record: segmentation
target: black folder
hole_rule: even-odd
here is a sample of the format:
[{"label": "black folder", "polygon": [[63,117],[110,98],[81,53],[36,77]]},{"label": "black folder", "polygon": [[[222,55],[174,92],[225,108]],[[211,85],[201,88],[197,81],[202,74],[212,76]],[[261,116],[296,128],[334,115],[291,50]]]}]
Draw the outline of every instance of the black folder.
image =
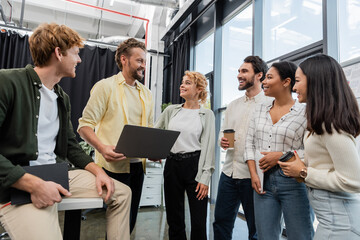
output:
[{"label": "black folder", "polygon": [[[30,174],[34,175],[46,181],[51,181],[55,182],[59,184],[66,189],[69,190],[68,166],[68,165],[65,161],[64,163],[49,164],[45,165],[31,166],[27,166],[23,167],[26,172]],[[31,198],[29,193],[15,188],[11,188],[11,205],[19,205],[24,204],[31,203]]]},{"label": "black folder", "polygon": [[180,133],[179,131],[166,130],[162,129],[146,127],[131,125],[125,125],[121,134],[118,141],[115,151],[119,153],[123,153],[126,157],[131,158],[141,158],[158,159],[162,159],[166,158],[169,154],[171,149],[178,137]]}]

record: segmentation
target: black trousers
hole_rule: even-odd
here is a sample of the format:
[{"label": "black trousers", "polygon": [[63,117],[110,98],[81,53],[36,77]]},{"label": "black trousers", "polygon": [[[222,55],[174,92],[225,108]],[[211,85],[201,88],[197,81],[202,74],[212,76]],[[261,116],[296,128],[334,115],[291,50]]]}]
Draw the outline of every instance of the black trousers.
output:
[{"label": "black trousers", "polygon": [[187,194],[189,203],[191,220],[191,240],[203,240],[207,239],[206,232],[207,205],[208,199],[207,197],[202,200],[196,199],[197,192],[195,192],[198,183],[195,179],[198,169],[198,164],[200,153],[201,152],[188,153],[183,155],[179,154],[172,155],[167,158],[164,171],[164,187],[166,208],[167,220],[169,227],[169,240],[186,240],[185,223],[185,211],[184,206],[185,190]]},{"label": "black trousers", "polygon": [[136,163],[130,163],[130,173],[114,173],[104,169],[107,174],[114,179],[119,181],[130,187],[132,192],[132,196],[130,214],[130,233],[131,233],[135,226],[138,210],[141,196],[144,178],[144,173],[143,169],[142,162],[138,162]]}]

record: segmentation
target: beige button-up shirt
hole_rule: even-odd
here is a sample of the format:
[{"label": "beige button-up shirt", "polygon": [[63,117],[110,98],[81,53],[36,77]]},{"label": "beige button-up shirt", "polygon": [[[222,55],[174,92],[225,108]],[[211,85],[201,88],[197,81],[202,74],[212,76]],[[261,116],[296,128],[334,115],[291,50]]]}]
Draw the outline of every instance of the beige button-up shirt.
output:
[{"label": "beige button-up shirt", "polygon": [[246,95],[235,100],[230,103],[227,107],[225,112],[225,116],[219,136],[222,137],[223,135],[222,131],[225,129],[235,129],[235,140],[234,149],[228,149],[226,153],[225,162],[222,171],[224,174],[235,179],[243,179],[250,178],[249,170],[247,165],[243,159],[244,158],[245,146],[246,137],[252,115],[257,105],[267,101],[271,102],[271,98],[265,96],[262,91],[252,98],[247,97]]},{"label": "beige button-up shirt", "polygon": [[[129,114],[131,108],[138,107],[137,103],[126,98],[125,91],[129,89],[125,85],[125,79],[120,71],[118,74],[106,79],[104,79],[96,83],[92,89],[90,97],[86,106],[83,111],[83,114],[79,121],[78,131],[81,127],[88,126],[95,130],[97,136],[103,144],[110,145],[116,145],[125,124],[129,124]],[[139,91],[139,96],[141,103],[141,126],[152,127],[153,125],[153,114],[154,104],[152,98],[151,91],[138,81],[136,81],[137,90]],[[126,173],[130,172],[130,168],[129,159],[117,162],[107,162],[99,152],[95,151],[95,161],[99,166],[103,167],[109,171],[116,173]]]}]

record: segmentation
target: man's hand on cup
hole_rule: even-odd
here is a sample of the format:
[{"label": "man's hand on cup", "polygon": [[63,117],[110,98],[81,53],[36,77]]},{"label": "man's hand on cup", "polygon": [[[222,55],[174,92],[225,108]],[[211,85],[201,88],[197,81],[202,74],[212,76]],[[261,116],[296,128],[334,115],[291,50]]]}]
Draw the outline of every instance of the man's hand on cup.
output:
[{"label": "man's hand on cup", "polygon": [[227,138],[222,137],[221,139],[221,143],[220,143],[222,148],[225,150],[228,148],[229,148],[229,142]]}]

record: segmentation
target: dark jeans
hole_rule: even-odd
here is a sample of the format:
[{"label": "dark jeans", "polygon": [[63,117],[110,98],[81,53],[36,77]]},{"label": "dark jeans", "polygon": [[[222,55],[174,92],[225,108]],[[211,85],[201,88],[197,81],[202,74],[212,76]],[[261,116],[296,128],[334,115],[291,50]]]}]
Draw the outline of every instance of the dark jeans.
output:
[{"label": "dark jeans", "polygon": [[195,190],[198,183],[195,179],[198,170],[199,152],[193,156],[185,155],[188,157],[172,156],[167,158],[164,171],[164,186],[167,220],[169,227],[169,240],[186,240],[185,221],[184,196],[186,190],[189,202],[191,221],[191,240],[207,240],[206,231],[206,227],[207,205],[208,199],[207,197],[202,200],[197,200]]},{"label": "dark jeans", "polygon": [[250,240],[257,239],[254,213],[253,190],[251,184],[251,179],[234,179],[225,175],[226,174],[222,173],[219,182],[218,191],[215,208],[215,220],[213,224],[214,232],[214,240],[231,240],[234,224],[238,211],[241,202],[243,207],[248,228],[249,233],[248,238]]},{"label": "dark jeans", "polygon": [[114,179],[115,179],[130,187],[130,188],[132,192],[132,197],[130,213],[130,233],[131,233],[135,226],[138,210],[141,196],[144,178],[144,173],[143,169],[142,162],[139,162],[135,163],[130,163],[130,173],[114,173],[104,169],[107,174]]}]

